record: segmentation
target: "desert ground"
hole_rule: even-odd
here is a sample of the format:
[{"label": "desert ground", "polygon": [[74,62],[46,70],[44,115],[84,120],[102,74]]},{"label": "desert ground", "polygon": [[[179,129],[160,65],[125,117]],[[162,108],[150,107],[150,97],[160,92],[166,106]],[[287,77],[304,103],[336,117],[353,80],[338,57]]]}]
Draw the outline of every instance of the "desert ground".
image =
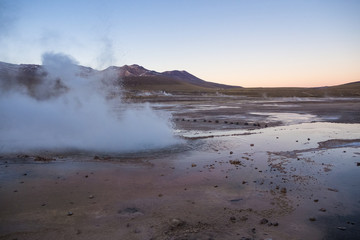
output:
[{"label": "desert ground", "polygon": [[187,96],[163,96],[142,98],[137,101],[148,102],[155,111],[171,112],[174,132],[180,140],[179,144],[165,148],[138,152],[112,153],[71,151],[67,152],[25,152],[0,155],[0,239],[151,239],[336,239],[360,239],[360,98],[253,98],[233,96]]}]

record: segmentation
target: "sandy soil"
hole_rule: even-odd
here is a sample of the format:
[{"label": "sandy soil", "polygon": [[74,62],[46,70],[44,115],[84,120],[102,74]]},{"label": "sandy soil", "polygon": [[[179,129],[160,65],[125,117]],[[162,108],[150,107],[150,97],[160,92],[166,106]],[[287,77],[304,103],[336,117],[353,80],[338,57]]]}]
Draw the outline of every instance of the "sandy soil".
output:
[{"label": "sandy soil", "polygon": [[221,97],[215,98],[187,96],[159,99],[152,104],[153,108],[172,112],[177,135],[184,139],[184,143],[170,148],[138,153],[116,154],[80,152],[64,153],[38,152],[4,155],[0,156],[0,239],[315,239],[360,239],[360,111],[360,99],[243,99],[231,97]]}]

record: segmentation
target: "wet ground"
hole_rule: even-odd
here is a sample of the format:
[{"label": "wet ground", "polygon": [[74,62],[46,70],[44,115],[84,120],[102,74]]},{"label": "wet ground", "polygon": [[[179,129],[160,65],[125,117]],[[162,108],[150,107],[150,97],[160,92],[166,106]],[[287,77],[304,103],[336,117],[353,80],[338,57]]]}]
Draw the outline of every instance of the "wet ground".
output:
[{"label": "wet ground", "polygon": [[162,99],[152,104],[153,108],[172,112],[175,132],[182,140],[181,144],[169,148],[138,153],[109,154],[105,153],[74,152],[53,153],[49,152],[2,155],[0,161],[0,239],[315,239],[360,239],[360,137],[359,99],[245,99],[229,97],[208,98],[187,96]]}]

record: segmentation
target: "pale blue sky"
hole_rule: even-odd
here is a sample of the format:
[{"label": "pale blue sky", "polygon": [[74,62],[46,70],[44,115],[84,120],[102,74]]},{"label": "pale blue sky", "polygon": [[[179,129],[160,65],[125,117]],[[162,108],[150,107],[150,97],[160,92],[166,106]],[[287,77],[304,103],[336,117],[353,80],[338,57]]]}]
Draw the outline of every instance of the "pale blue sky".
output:
[{"label": "pale blue sky", "polygon": [[355,81],[360,81],[360,1],[354,0],[254,0],[220,1],[189,0],[175,1],[57,0],[0,0],[0,61],[15,63],[41,63],[41,54],[48,51],[69,54],[81,64],[103,70],[110,65],[138,64],[154,71],[185,70],[205,80],[248,87],[289,86],[317,86],[332,85]]}]

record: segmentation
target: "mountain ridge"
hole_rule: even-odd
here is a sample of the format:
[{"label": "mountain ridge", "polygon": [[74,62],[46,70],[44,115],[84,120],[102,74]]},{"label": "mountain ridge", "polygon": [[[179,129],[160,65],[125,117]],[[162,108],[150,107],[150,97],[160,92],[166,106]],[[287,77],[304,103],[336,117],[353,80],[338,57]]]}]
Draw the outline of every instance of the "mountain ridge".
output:
[{"label": "mountain ridge", "polygon": [[[163,91],[175,94],[188,94],[217,93],[227,95],[255,97],[326,97],[330,96],[337,97],[360,97],[360,81],[351,82],[339,85],[308,88],[294,87],[266,88],[246,88],[215,83],[205,81],[183,70],[177,70],[161,72],[146,69],[142,66],[135,64],[130,65],[119,66],[111,66],[102,70],[98,70],[85,66],[77,65],[77,74],[82,77],[95,77],[105,83],[113,84],[121,86],[130,93],[149,92]],[[0,88],[4,89],[11,88],[15,86],[25,86],[31,94],[38,95],[36,86],[42,83],[48,75],[44,66],[35,64],[13,64],[0,61]],[[56,83],[50,94],[55,95],[60,93],[66,91],[66,86],[60,79],[56,79]]]},{"label": "mountain ridge", "polygon": [[[241,86],[233,86],[224,84],[209,82],[201,79],[184,70],[175,70],[162,72],[158,72],[151,70],[149,70],[142,66],[135,64],[130,65],[118,66],[111,66],[103,70],[98,70],[88,67],[80,65],[75,65],[79,68],[81,76],[88,76],[94,74],[99,74],[103,73],[114,72],[118,78],[122,79],[126,84],[124,85],[133,85],[128,81],[136,81],[138,85],[149,84],[143,81],[157,80],[161,79],[163,84],[170,85],[186,83],[200,88],[221,89],[238,88]],[[8,77],[11,76],[28,74],[34,76],[37,74],[46,74],[46,71],[43,65],[31,64],[15,64],[3,62],[0,61],[0,74]]]}]

